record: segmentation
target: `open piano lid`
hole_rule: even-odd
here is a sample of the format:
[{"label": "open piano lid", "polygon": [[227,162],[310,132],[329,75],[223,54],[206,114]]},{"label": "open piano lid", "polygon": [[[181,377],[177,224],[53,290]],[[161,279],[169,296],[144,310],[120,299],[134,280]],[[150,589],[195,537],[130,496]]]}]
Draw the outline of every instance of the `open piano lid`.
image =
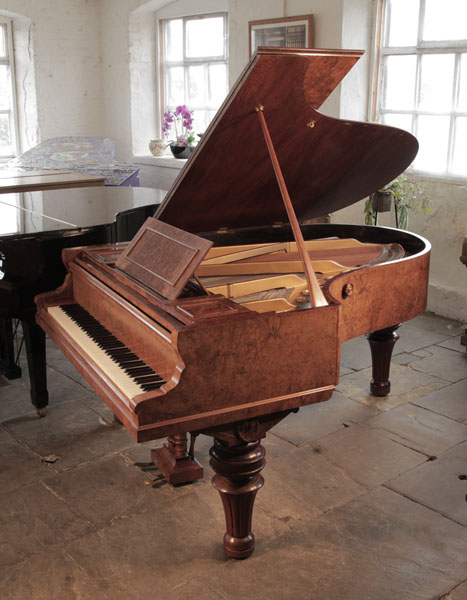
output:
[{"label": "open piano lid", "polygon": [[257,51],[206,131],[197,147],[156,213],[156,218],[189,232],[206,232],[226,228],[237,228],[269,225],[287,221],[287,216],[268,152],[256,109],[261,104],[264,108],[264,115],[297,217],[301,221],[339,210],[365,197],[385,185],[412,163],[418,149],[418,143],[411,134],[395,128],[369,123],[354,122],[331,118],[316,111],[361,56],[361,51],[291,49],[263,47]]},{"label": "open piano lid", "polygon": [[116,262],[116,268],[170,301],[176,298],[208,250],[210,243],[192,234],[228,228],[262,226],[289,221],[256,109],[264,107],[263,112],[296,215],[302,220],[336,211],[357,201],[388,183],[411,163],[418,149],[417,140],[407,132],[386,126],[335,119],[320,114],[317,110],[363,53],[359,51],[310,50],[260,47],[220,109],[155,215],[147,221]]}]

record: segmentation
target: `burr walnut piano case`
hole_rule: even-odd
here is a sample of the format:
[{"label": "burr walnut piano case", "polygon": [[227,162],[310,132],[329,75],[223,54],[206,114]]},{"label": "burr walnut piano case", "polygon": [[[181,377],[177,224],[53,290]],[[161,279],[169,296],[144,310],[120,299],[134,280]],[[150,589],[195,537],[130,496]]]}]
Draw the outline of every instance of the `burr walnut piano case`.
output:
[{"label": "burr walnut piano case", "polygon": [[[144,441],[170,435],[172,444],[187,432],[204,431],[215,438],[212,456],[214,483],[223,498],[228,525],[224,545],[228,555],[243,559],[254,551],[251,517],[254,495],[261,486],[264,452],[259,441],[277,421],[306,404],[328,400],[338,382],[340,342],[368,332],[374,356],[373,393],[386,394],[389,389],[389,362],[397,325],[425,310],[430,244],[414,234],[384,228],[346,225],[296,224],[350,205],[383,186],[411,163],[419,146],[411,134],[386,126],[333,119],[316,110],[359,58],[361,52],[262,48],[257,52],[224,103],[155,216],[149,220],[130,244],[66,250],[67,277],[61,289],[38,297],[38,322],[63,350],[137,440]],[[344,250],[361,252],[360,244],[368,244],[370,259],[346,259]],[[256,300],[271,277],[278,297]],[[277,284],[283,276],[293,275],[299,289],[288,292],[289,278]],[[271,256],[280,273],[261,270]],[[284,263],[290,263],[291,273],[280,271]]]}]

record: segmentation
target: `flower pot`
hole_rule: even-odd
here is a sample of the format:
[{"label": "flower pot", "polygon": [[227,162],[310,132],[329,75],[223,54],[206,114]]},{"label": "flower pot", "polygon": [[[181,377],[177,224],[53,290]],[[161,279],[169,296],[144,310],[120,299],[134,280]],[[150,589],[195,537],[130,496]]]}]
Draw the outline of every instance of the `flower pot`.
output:
[{"label": "flower pot", "polygon": [[170,148],[174,157],[177,158],[185,159],[189,158],[189,157],[194,150],[195,147],[190,145],[185,146],[181,146],[174,144],[170,144]]},{"label": "flower pot", "polygon": [[370,195],[371,205],[373,210],[377,212],[388,212],[391,210],[392,200],[392,193],[389,191],[379,191]]},{"label": "flower pot", "polygon": [[168,142],[162,139],[155,139],[150,141],[149,146],[150,152],[155,156],[161,156],[164,154],[165,150],[169,144]]}]

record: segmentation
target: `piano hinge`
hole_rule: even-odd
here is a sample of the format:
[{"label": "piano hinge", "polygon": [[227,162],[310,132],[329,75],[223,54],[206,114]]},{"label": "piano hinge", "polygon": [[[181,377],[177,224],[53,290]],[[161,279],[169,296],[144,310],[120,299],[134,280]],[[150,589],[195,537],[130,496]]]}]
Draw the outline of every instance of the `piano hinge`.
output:
[{"label": "piano hinge", "polygon": [[229,232],[228,231],[228,227],[223,227],[219,228],[216,232],[216,233],[220,234]]},{"label": "piano hinge", "polygon": [[277,227],[281,227],[285,224],[284,223],[280,221],[281,222],[277,222],[273,223],[272,227],[279,228]]}]

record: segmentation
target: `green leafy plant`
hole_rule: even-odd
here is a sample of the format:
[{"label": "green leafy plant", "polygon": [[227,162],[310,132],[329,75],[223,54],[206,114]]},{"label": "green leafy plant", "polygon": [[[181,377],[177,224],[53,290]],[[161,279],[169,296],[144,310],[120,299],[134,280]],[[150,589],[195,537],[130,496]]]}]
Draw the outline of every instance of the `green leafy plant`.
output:
[{"label": "green leafy plant", "polygon": [[[407,229],[408,225],[409,211],[426,214],[430,212],[431,208],[431,199],[429,195],[426,183],[419,183],[409,178],[405,171],[397,177],[383,188],[380,192],[390,192],[394,203],[396,222],[396,227],[403,229]],[[375,224],[377,212],[372,203],[371,197],[366,200],[364,209],[365,219],[365,224],[370,225]]]}]

